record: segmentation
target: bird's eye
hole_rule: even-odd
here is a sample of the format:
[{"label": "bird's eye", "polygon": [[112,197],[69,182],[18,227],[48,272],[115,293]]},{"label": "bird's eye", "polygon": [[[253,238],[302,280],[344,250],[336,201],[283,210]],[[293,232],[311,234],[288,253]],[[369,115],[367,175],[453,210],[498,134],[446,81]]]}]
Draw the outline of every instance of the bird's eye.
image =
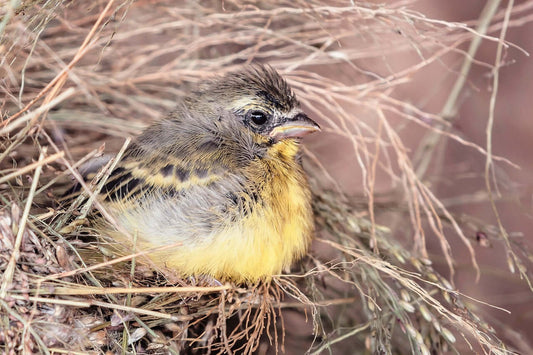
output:
[{"label": "bird's eye", "polygon": [[259,110],[255,110],[248,113],[248,117],[252,120],[252,122],[258,125],[262,125],[266,123],[268,119],[268,115],[264,112]]}]

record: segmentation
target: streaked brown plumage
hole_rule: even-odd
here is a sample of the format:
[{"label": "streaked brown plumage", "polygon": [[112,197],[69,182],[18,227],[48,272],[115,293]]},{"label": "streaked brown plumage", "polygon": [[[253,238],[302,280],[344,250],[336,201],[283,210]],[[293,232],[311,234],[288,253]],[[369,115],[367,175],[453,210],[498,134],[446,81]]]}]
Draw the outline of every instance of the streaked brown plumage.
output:
[{"label": "streaked brown plumage", "polygon": [[313,230],[312,215],[308,185],[300,163],[299,139],[306,134],[319,130],[318,126],[301,111],[298,101],[285,81],[270,67],[256,66],[217,78],[201,85],[188,96],[179,100],[177,108],[164,119],[146,129],[130,146],[102,189],[102,202],[130,237],[118,232],[102,220],[96,223],[102,232],[129,246],[133,235],[138,249],[145,250],[170,244],[178,244],[166,250],[149,253],[150,259],[159,265],[174,269],[183,275],[209,275],[221,280],[256,281],[277,274],[306,252]]}]

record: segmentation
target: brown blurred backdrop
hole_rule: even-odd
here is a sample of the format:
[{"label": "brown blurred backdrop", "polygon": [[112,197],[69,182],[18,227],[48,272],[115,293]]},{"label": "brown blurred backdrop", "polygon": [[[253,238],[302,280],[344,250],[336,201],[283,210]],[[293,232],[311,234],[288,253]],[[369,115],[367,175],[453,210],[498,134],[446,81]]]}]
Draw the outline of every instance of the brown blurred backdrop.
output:
[{"label": "brown blurred backdrop", "polygon": [[[493,154],[506,157],[522,168],[516,169],[501,163],[496,163],[496,175],[504,201],[498,201],[497,206],[503,224],[514,240],[526,246],[533,247],[532,227],[533,177],[533,123],[531,111],[533,107],[533,63],[530,57],[513,48],[509,48],[504,55],[504,64],[500,71],[500,82],[495,109],[495,119],[492,144]],[[478,304],[478,308],[487,310],[487,320],[507,324],[498,330],[506,332],[502,335],[532,345],[533,327],[532,293],[526,282],[510,272],[499,245],[486,248],[478,244],[476,250],[482,272],[480,281],[476,283],[474,273],[469,262],[469,256],[460,243],[452,240],[454,254],[458,262],[457,285],[460,290],[468,295],[510,311],[510,314]],[[446,200],[463,195],[472,196],[485,189],[484,175],[485,158],[473,149],[448,141],[444,153],[445,158],[440,179],[434,182],[439,196]],[[492,77],[489,69],[474,65],[471,70],[460,100],[459,110],[453,121],[453,131],[462,137],[486,147],[486,128],[492,84]],[[446,70],[433,66],[430,72],[419,72],[409,87],[402,87],[400,95],[431,112],[439,112],[455,78]],[[418,1],[412,7],[429,17],[458,22],[473,20],[479,16],[486,2],[477,0],[467,1],[452,0],[448,1]],[[466,214],[478,217],[489,224],[496,225],[494,214],[487,202],[478,203],[464,199],[455,207],[450,209],[458,215]],[[530,21],[522,26],[509,28],[506,40],[533,54],[533,25]],[[475,59],[491,64],[495,62],[496,44],[484,40]],[[414,147],[418,142],[414,139],[409,143]],[[498,31],[489,34],[496,37],[500,36]],[[433,90],[435,85],[441,86],[442,90]],[[446,272],[444,263],[440,271]],[[516,2],[516,6],[526,2]],[[433,247],[438,248],[435,241]]]}]

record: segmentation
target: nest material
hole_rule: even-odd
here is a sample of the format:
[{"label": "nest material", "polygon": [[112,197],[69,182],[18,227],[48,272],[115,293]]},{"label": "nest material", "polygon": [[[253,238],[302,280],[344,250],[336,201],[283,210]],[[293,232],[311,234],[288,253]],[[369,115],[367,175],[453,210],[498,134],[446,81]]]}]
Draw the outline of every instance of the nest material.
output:
[{"label": "nest material", "polygon": [[[176,4],[161,2],[32,2],[16,8],[3,4],[2,50],[7,54],[1,63],[4,119],[1,126],[0,175],[0,268],[3,274],[0,296],[0,343],[6,353],[60,352],[215,353],[333,352],[440,353],[456,348],[504,354],[512,352],[444,276],[435,270],[425,245],[427,234],[442,244],[442,256],[453,273],[453,262],[447,237],[456,234],[470,252],[474,269],[477,265],[474,250],[464,231],[482,224],[472,219],[458,221],[421,180],[393,121],[407,122],[434,143],[444,135],[463,144],[463,140],[449,132],[449,122],[388,94],[419,70],[451,53],[460,53],[458,46],[482,35],[463,25],[430,19],[392,3],[384,7],[367,4],[256,2],[250,4],[209,2]],[[296,90],[305,110],[322,122],[328,135],[309,144],[305,165],[312,179],[317,233],[311,253],[287,275],[276,277],[268,284],[213,286],[210,280],[180,279],[137,263],[135,255],[120,261],[108,253],[84,218],[94,206],[89,202],[62,208],[53,201],[72,182],[70,176],[77,176],[76,167],[105,150],[116,153],[127,136],[134,135],[173,106],[173,98],[186,92],[191,83],[251,61],[267,62],[281,71]],[[359,199],[331,172],[321,151],[340,137],[350,145],[348,161],[355,162],[365,198]],[[514,244],[496,228],[485,228],[483,243],[502,243],[511,263],[527,280],[523,247]],[[411,52],[421,55],[403,68],[393,68],[389,59],[374,63],[374,59]],[[394,193],[377,194],[378,174],[385,176]],[[419,167],[432,158],[433,151],[426,146],[419,153]],[[496,27],[504,24],[504,9],[488,18]],[[414,236],[406,244],[395,240],[398,229]],[[527,16],[511,9],[511,17]],[[371,70],[361,69],[371,61]]]}]

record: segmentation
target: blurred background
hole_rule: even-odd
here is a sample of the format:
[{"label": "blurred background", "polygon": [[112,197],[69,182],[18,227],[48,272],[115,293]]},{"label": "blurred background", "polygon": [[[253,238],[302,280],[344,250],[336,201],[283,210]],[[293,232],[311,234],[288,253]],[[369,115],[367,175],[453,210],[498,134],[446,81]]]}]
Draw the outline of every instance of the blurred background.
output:
[{"label": "blurred background", "polygon": [[[533,338],[533,313],[529,306],[532,300],[531,289],[526,281],[516,274],[509,274],[508,259],[501,254],[501,246],[492,243],[490,248],[483,248],[484,228],[497,224],[494,212],[483,196],[486,191],[484,178],[485,158],[476,152],[452,141],[448,141],[442,154],[441,167],[437,167],[439,178],[431,182],[440,198],[447,202],[454,213],[478,219],[481,224],[469,231],[471,237],[477,237],[476,251],[481,269],[481,279],[476,282],[474,273],[466,260],[470,257],[468,253],[456,243],[452,243],[458,269],[456,285],[465,294],[510,311],[509,313],[478,304],[487,313],[486,320],[500,326],[506,337],[530,345]],[[533,148],[533,125],[528,108],[533,89],[530,78],[533,74],[533,63],[530,56],[533,50],[533,42],[530,38],[533,28],[530,20],[516,20],[518,26],[509,28],[505,37],[507,41],[519,47],[528,54],[511,47],[503,53],[494,112],[494,125],[492,131],[492,144],[493,154],[508,158],[520,168],[513,168],[506,164],[496,164],[494,174],[501,197],[496,204],[501,222],[507,230],[511,238],[526,250],[531,250],[533,239],[530,231],[532,224],[532,192],[533,162],[529,153]],[[457,113],[453,118],[452,130],[464,139],[486,147],[487,143],[486,128],[490,110],[490,99],[494,89],[491,69],[477,65],[473,65],[458,101]],[[428,73],[414,79],[412,85],[400,91],[403,98],[417,103],[417,107],[433,112],[439,112],[454,80],[453,68],[436,67]],[[449,21],[468,22],[478,18],[487,2],[483,1],[470,1],[466,3],[459,1],[422,1],[414,4],[414,8],[431,18]],[[496,43],[484,40],[474,58],[485,63],[495,64]],[[531,1],[514,2],[515,7],[530,7]],[[439,85],[444,90],[434,90],[435,85]],[[491,34],[499,36],[499,29]],[[509,2],[502,2],[501,6],[507,6]]]}]

